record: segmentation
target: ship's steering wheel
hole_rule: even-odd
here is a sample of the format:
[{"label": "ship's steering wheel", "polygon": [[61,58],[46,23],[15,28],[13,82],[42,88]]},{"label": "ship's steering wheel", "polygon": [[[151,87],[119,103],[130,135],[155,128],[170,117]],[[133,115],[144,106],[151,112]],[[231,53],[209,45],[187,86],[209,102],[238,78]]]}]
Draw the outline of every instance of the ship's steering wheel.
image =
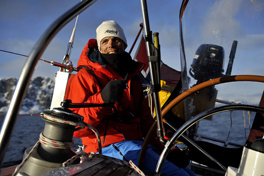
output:
[{"label": "ship's steering wheel", "polygon": [[[264,108],[256,107],[258,106],[238,105],[227,105],[229,106],[225,106],[218,108],[214,108],[208,111],[201,113],[191,120],[187,121],[185,124],[180,127],[170,140],[165,145],[158,162],[156,169],[156,173],[159,175],[161,172],[162,167],[171,147],[172,147],[174,142],[181,136],[182,136],[184,132],[199,121],[211,115],[221,112],[225,111],[238,110],[247,110],[259,112],[263,113],[264,112]],[[230,82],[241,81],[264,82],[264,76],[248,75],[238,75],[236,76],[229,76],[217,78],[201,83],[189,89],[178,96],[174,99],[162,110],[161,115],[162,117],[172,108],[178,103],[188,96],[195,92],[207,87],[219,84]],[[150,142],[151,137],[153,137],[155,133],[157,122],[155,121],[145,138],[140,154],[138,164],[139,168],[143,168],[144,159],[147,148]],[[218,162],[217,164],[224,170],[226,170],[226,168]],[[209,157],[211,156],[206,156]]]}]

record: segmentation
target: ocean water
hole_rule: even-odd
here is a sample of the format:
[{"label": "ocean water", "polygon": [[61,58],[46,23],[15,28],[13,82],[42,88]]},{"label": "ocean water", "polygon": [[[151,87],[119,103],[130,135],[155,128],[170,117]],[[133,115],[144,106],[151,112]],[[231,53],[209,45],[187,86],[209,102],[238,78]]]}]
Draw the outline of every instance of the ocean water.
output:
[{"label": "ocean water", "polygon": [[[200,134],[204,136],[216,138],[221,140],[226,141],[237,143],[243,145],[249,133],[249,130],[253,122],[255,114],[248,115],[248,112],[243,113],[243,111],[236,111],[232,112],[226,112],[214,115],[211,121],[205,119],[199,122],[198,134]],[[16,163],[22,160],[24,153],[25,149],[33,146],[37,142],[39,138],[39,134],[44,130],[44,122],[40,116],[23,116],[18,118],[5,156],[2,166],[3,167]],[[74,138],[75,143],[73,148],[78,148],[78,145],[82,145],[80,139]],[[4,119],[2,118],[0,121],[1,128]],[[230,115],[233,117],[231,121]],[[223,145],[222,143],[218,145]]]},{"label": "ocean water", "polygon": [[[224,141],[227,143],[235,143],[240,145],[244,145],[247,138],[249,134],[255,116],[255,112],[241,111],[227,111],[229,112],[224,112],[217,114],[215,114],[211,120],[209,120],[205,119],[199,122],[198,133],[199,135],[210,137]],[[224,147],[224,143],[213,142],[219,145]]]}]

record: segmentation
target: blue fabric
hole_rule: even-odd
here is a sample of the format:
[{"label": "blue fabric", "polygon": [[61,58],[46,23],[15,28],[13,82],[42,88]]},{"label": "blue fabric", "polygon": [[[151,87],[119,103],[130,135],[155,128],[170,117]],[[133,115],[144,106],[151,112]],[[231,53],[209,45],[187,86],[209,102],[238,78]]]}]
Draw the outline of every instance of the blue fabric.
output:
[{"label": "blue fabric", "polygon": [[[118,150],[113,147],[115,146],[110,145],[106,147],[102,148],[102,154],[106,156],[113,157],[122,160],[132,160],[134,164],[138,165],[138,161],[140,153],[141,148],[143,143],[143,141],[139,140],[128,140],[113,144],[118,148]],[[155,147],[151,145],[150,144],[147,150],[144,162],[144,168],[143,172],[148,173],[154,173],[156,168],[156,165],[158,161],[160,155],[156,152],[155,151]],[[180,168],[175,165],[172,163],[166,160],[164,163],[162,170],[162,174],[164,174],[168,176],[195,176],[195,174],[188,168]],[[118,152],[121,151],[122,155]]]}]

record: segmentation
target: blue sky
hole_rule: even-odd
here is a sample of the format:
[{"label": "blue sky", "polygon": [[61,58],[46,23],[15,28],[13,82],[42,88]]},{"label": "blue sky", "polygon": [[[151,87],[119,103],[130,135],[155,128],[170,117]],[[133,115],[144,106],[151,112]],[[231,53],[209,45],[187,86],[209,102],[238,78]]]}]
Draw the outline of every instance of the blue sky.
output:
[{"label": "blue sky", "polygon": [[[0,49],[24,54],[28,55],[38,39],[53,21],[66,11],[79,2],[80,1],[70,0],[64,1],[60,0],[54,1],[49,0],[36,1],[30,0],[12,1],[4,0],[0,2],[0,21],[3,27],[1,27],[0,42]],[[139,30],[139,25],[142,21],[140,1],[131,1],[127,0],[121,1],[116,0],[112,1],[104,0],[96,2],[79,16],[74,44],[71,55],[71,58],[74,64],[76,64],[79,56],[88,39],[95,38],[95,29],[102,21],[107,20],[114,19],[124,28],[128,42],[127,52],[129,50]],[[177,20],[178,22],[178,13],[176,13],[180,7],[180,3],[175,1],[175,3],[163,3],[157,0],[154,4],[148,2],[151,30],[154,32],[164,32],[164,37],[168,38],[168,34],[172,34],[171,38],[168,42],[173,43],[178,37]],[[75,22],[73,20],[60,31],[50,44],[43,56],[42,59],[51,60],[61,62],[66,51],[68,42]],[[11,76],[18,77],[22,65],[26,58],[16,56],[4,53],[0,53],[0,64],[5,65],[4,70],[0,71],[0,77],[4,77]],[[44,70],[50,70],[46,63],[40,63],[41,70],[36,70],[35,76],[44,74]],[[167,49],[171,44],[166,44]],[[164,17],[160,16],[162,13]],[[173,19],[174,23],[171,25]],[[179,45],[177,40],[176,44]],[[51,76],[50,72],[47,73]]]},{"label": "blue sky", "polygon": [[[260,0],[204,0],[200,1],[194,0],[190,0],[183,19],[183,27],[187,60],[188,64],[191,64],[196,49],[203,43],[209,43],[223,46],[225,50],[225,64],[224,69],[226,69],[229,58],[230,50],[233,40],[238,40],[238,46],[232,74],[245,74],[264,75],[264,61],[263,57],[264,53],[264,25],[263,21],[264,13],[264,1]],[[54,21],[67,10],[80,1],[76,0],[18,0],[14,1],[6,0],[0,0],[0,49],[28,55],[39,38],[49,26]],[[140,0],[98,0],[90,7],[79,16],[75,38],[70,58],[75,66],[81,52],[88,39],[95,38],[95,29],[102,21],[112,19],[117,21],[124,28],[128,42],[127,52],[129,50],[139,30],[139,25],[142,21]],[[179,28],[179,11],[181,3],[179,0],[148,0],[148,9],[150,21],[150,27],[153,32],[159,32],[161,48],[161,56],[163,61],[168,65],[180,71]],[[66,51],[68,42],[74,25],[74,20],[69,23],[55,36],[41,58],[51,61],[61,62]],[[19,77],[26,58],[23,57],[0,52],[0,78],[13,77]],[[49,66],[49,64],[39,61],[33,76],[48,76],[53,77],[58,68]],[[244,90],[238,96],[242,96],[248,91],[243,89],[247,86],[234,84],[234,93],[239,89]],[[259,94],[263,89],[258,87],[254,102],[258,102]],[[227,88],[228,84],[223,87]]]}]

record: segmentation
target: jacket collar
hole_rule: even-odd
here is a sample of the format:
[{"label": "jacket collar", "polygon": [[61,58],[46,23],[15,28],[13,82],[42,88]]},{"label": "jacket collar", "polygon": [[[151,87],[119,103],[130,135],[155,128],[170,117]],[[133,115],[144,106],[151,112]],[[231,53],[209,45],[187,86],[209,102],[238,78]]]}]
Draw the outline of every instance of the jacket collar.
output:
[{"label": "jacket collar", "polygon": [[[96,41],[95,39],[90,39],[84,48],[81,54],[77,67],[81,66],[82,65],[87,66],[91,68],[95,71],[99,69],[100,70],[103,68],[104,71],[108,70],[112,70],[110,72],[113,72],[113,69],[110,69],[112,68],[106,66],[98,49],[96,44],[93,44],[97,42]],[[144,64],[140,62],[136,62],[133,60],[131,60],[135,63],[134,65],[135,68],[133,72],[128,74],[127,80],[139,73],[143,69],[145,65]]]}]

